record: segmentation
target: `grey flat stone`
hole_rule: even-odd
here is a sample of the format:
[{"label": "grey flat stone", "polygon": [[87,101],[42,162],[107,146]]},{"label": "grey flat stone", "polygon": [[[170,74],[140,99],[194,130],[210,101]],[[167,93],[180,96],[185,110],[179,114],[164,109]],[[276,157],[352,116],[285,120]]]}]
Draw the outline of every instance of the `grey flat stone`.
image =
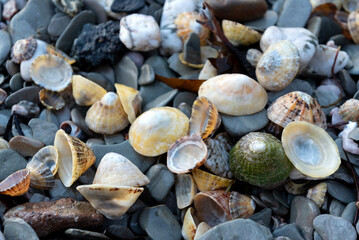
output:
[{"label": "grey flat stone", "polygon": [[108,21],[108,17],[106,12],[102,6],[97,2],[93,0],[83,0],[83,7],[85,10],[89,10],[93,12],[96,17],[96,22],[99,23],[104,23]]},{"label": "grey flat stone", "polygon": [[8,57],[10,52],[11,46],[11,41],[10,36],[7,31],[1,30],[0,31],[0,66]]},{"label": "grey flat stone", "polygon": [[65,231],[65,235],[69,236],[70,237],[78,239],[97,240],[111,240],[107,236],[101,233],[90,231],[79,229],[70,228]]},{"label": "grey flat stone", "polygon": [[191,92],[187,92],[185,91],[183,92],[179,92],[175,97],[173,101],[173,107],[175,107],[177,108],[180,104],[184,102],[190,106],[192,106],[194,101],[197,99],[198,95]]},{"label": "grey flat stone", "polygon": [[51,199],[43,195],[38,193],[34,193],[29,200],[29,202],[37,202],[48,201]]},{"label": "grey flat stone", "polygon": [[272,10],[267,10],[264,16],[261,18],[257,20],[246,22],[245,25],[253,29],[257,29],[258,30],[263,31],[267,28],[271,26],[275,25],[278,19],[278,13]]},{"label": "grey flat stone", "polygon": [[174,53],[169,59],[168,57],[168,62],[170,69],[171,69],[176,72],[180,75],[184,75],[189,72],[193,71],[194,69],[190,67],[183,64],[182,63],[179,59],[179,53]]},{"label": "grey flat stone", "polygon": [[348,204],[345,208],[341,215],[341,217],[345,218],[347,220],[351,223],[354,223],[354,219],[356,210],[356,207],[355,202],[352,202]]},{"label": "grey flat stone", "polygon": [[138,77],[138,71],[137,67],[133,61],[127,56],[124,56],[115,66],[114,68],[116,80],[116,83],[124,84],[125,85],[131,87],[135,89],[138,89],[138,85],[137,81]]},{"label": "grey flat stone", "polygon": [[[347,160],[346,159],[346,157],[343,149],[343,145],[342,138],[337,138],[335,141],[335,142],[337,145],[341,159]],[[351,154],[352,153],[347,153],[349,158],[351,162],[352,163],[357,166],[359,166],[359,155]]]},{"label": "grey flat stone", "polygon": [[330,204],[329,210],[329,214],[336,216],[339,216],[340,217],[344,210],[345,206],[344,204],[343,204],[339,201],[335,199],[333,199]]},{"label": "grey flat stone", "polygon": [[138,84],[142,86],[143,85],[147,85],[153,83],[153,82],[155,79],[155,75],[153,67],[148,64],[143,64],[140,69],[140,73],[138,81]]},{"label": "grey flat stone", "polygon": [[346,52],[349,56],[349,57],[353,64],[353,67],[349,69],[348,70],[350,74],[359,75],[359,45],[350,44],[342,47],[341,50]]},{"label": "grey flat stone", "polygon": [[330,195],[334,198],[342,202],[347,204],[351,202],[356,200],[355,193],[354,189],[352,189],[345,185],[341,183],[334,181],[326,181],[327,185],[327,189],[329,194]]},{"label": "grey flat stone", "polygon": [[39,103],[39,91],[41,90],[39,87],[35,86],[30,86],[21,89],[11,94],[6,98],[5,102],[5,106],[9,108],[10,108],[14,105],[23,100],[31,101],[35,103]]},{"label": "grey flat stone", "polygon": [[131,231],[131,230],[124,226],[118,225],[112,225],[105,229],[105,235],[110,237],[113,239],[124,239],[128,240],[136,238],[135,237],[135,236]]},{"label": "grey flat stone", "polygon": [[44,121],[38,118],[34,118],[30,120],[28,124],[31,129],[32,129],[33,135],[34,138],[40,141],[46,145],[53,145],[55,136],[58,129],[58,127],[54,124],[50,122]]},{"label": "grey flat stone", "polygon": [[12,91],[16,91],[20,90],[23,86],[24,81],[21,77],[21,74],[19,73],[17,73],[13,75],[10,80],[9,85],[10,83],[10,88]]},{"label": "grey flat stone", "polygon": [[176,75],[168,66],[167,61],[163,58],[159,56],[152,56],[147,59],[146,58],[145,64],[148,64],[153,67],[155,74],[166,77],[176,77]]},{"label": "grey flat stone", "polygon": [[11,149],[6,149],[1,151],[0,152],[0,167],[1,165],[0,172],[0,181],[4,180],[7,177],[13,173],[19,170],[26,168],[27,162],[25,158],[15,151]]},{"label": "grey flat stone", "polygon": [[146,185],[151,195],[155,200],[159,202],[163,201],[171,189],[175,182],[175,177],[173,173],[172,172],[168,170],[167,166],[163,164],[157,164],[155,165],[154,165],[147,171],[146,176],[150,179],[150,183]]},{"label": "grey flat stone", "polygon": [[143,111],[146,111],[152,108],[161,107],[168,105],[171,102],[178,92],[177,88],[172,90],[166,93],[161,95],[155,99],[148,103],[143,107]]},{"label": "grey flat stone", "polygon": [[50,36],[56,39],[62,34],[70,22],[71,21],[71,17],[68,15],[60,12],[60,13],[55,14],[52,18],[48,26],[47,30]]},{"label": "grey flat stone", "polygon": [[161,95],[170,91],[174,89],[170,87],[164,83],[163,83],[159,81],[155,81],[154,83],[144,86],[142,86],[140,90],[140,94],[142,98],[142,106],[144,106],[148,103],[155,99]]},{"label": "grey flat stone", "polygon": [[76,199],[76,200],[80,201],[84,200],[83,196],[75,189],[69,187],[65,187],[60,179],[55,179],[55,182],[54,187],[49,190],[50,197],[53,199],[68,197]]},{"label": "grey flat stone", "polygon": [[341,82],[341,84],[345,92],[348,96],[353,96],[356,92],[357,88],[357,84],[356,83],[352,78],[347,70],[343,69],[344,70],[339,71],[339,78]]},{"label": "grey flat stone", "polygon": [[249,219],[253,220],[254,221],[267,227],[270,227],[270,225],[272,214],[272,209],[268,208],[264,208],[264,209],[257,213],[254,213]]},{"label": "grey flat stone", "polygon": [[295,224],[288,224],[280,228],[275,229],[272,234],[273,234],[273,238],[274,237],[284,236],[289,238],[292,240],[305,240],[301,235],[298,230]]},{"label": "grey flat stone", "polygon": [[39,239],[36,233],[29,224],[24,221],[23,219],[19,218],[7,218],[9,219],[5,219],[4,226],[4,237],[9,240],[25,240],[23,239],[30,240],[39,240]]},{"label": "grey flat stone", "polygon": [[295,91],[301,91],[311,95],[313,94],[313,89],[310,84],[309,82],[299,79],[295,78],[288,86],[281,90],[277,92],[268,92],[268,100],[269,102],[273,102],[278,98],[288,93]]},{"label": "grey flat stone", "polygon": [[318,215],[314,220],[313,223],[315,229],[323,240],[339,240],[337,239],[353,240],[357,239],[357,234],[354,227],[353,228],[352,224],[345,219],[340,217],[333,216],[328,214]]},{"label": "grey flat stone", "polygon": [[312,6],[309,0],[300,0],[302,1],[294,0],[286,0],[280,13],[279,16],[277,24],[278,27],[304,27],[310,15],[312,10]]}]

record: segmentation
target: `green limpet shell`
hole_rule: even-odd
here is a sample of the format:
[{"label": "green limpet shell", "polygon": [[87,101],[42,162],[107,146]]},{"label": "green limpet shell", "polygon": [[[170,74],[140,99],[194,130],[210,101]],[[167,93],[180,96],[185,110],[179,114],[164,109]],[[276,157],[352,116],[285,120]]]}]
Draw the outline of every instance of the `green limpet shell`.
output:
[{"label": "green limpet shell", "polygon": [[230,152],[229,160],[230,168],[235,177],[241,180],[260,187],[267,188],[273,188],[286,180],[292,168],[292,165],[285,153],[281,142],[276,138],[270,134],[258,132],[251,132],[240,139]]}]

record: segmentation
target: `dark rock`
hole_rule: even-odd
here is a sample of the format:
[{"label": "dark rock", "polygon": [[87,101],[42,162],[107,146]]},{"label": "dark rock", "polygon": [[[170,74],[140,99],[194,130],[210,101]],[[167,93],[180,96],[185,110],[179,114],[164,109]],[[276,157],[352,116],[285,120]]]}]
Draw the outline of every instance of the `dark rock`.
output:
[{"label": "dark rock", "polygon": [[43,195],[38,193],[34,193],[29,200],[29,202],[39,202],[48,201],[51,200],[47,197]]},{"label": "dark rock", "polygon": [[116,12],[134,12],[144,7],[145,5],[145,0],[114,0],[111,6],[111,11]]},{"label": "dark rock", "polygon": [[270,225],[272,214],[272,209],[268,208],[265,208],[259,212],[252,215],[249,219],[253,220],[254,221],[267,227],[270,227]]},{"label": "dark rock", "polygon": [[183,91],[185,92],[179,92],[175,97],[173,101],[173,107],[177,108],[180,104],[184,102],[190,106],[192,106],[194,101],[195,101],[198,96],[195,94],[191,92],[187,92]]},{"label": "dark rock", "polygon": [[355,81],[353,80],[351,76],[347,70],[343,69],[344,70],[339,71],[339,78],[341,82],[341,84],[345,92],[348,96],[353,96],[355,93],[357,89]]},{"label": "dark rock", "polygon": [[15,63],[10,60],[7,60],[5,65],[6,69],[6,70],[9,74],[11,76],[15,75],[15,74],[20,72],[20,65]]},{"label": "dark rock", "polygon": [[140,94],[142,98],[142,106],[144,106],[148,103],[155,99],[161,95],[170,91],[174,89],[170,87],[164,83],[163,83],[159,81],[155,81],[154,83],[144,86],[142,86],[140,90]]},{"label": "dark rock", "polygon": [[196,64],[201,64],[201,56],[200,39],[197,33],[192,32],[188,38],[185,42],[183,52],[183,56],[185,61],[189,63]]},{"label": "dark rock", "polygon": [[128,239],[128,240],[136,238],[135,237],[135,236],[131,231],[131,230],[124,226],[118,225],[110,225],[105,231],[105,235],[111,238],[112,239],[119,240]]},{"label": "dark rock", "polygon": [[334,181],[327,181],[327,188],[329,195],[330,195],[334,198],[344,203],[348,204],[351,202],[356,200],[355,193],[355,191],[344,184]]},{"label": "dark rock", "polygon": [[171,102],[178,92],[178,90],[176,89],[174,89],[170,91],[161,95],[152,101],[148,103],[143,107],[143,111],[146,111],[152,108],[161,107],[163,107],[167,105]]},{"label": "dark rock", "polygon": [[23,86],[23,82],[25,81],[21,78],[21,74],[19,73],[17,73],[13,75],[10,80],[9,85],[10,83],[10,88],[12,91],[16,91],[20,90]]},{"label": "dark rock", "polygon": [[56,199],[60,197],[65,198],[63,197],[68,197],[73,198],[77,200],[83,200],[83,198],[81,194],[77,191],[71,188],[65,187],[60,179],[55,179],[55,183],[53,187],[49,191],[50,195],[52,199]]},{"label": "dark rock", "polygon": [[284,236],[289,238],[292,240],[305,240],[300,234],[295,224],[288,224],[280,228],[275,229],[273,232],[273,237],[275,237]]}]

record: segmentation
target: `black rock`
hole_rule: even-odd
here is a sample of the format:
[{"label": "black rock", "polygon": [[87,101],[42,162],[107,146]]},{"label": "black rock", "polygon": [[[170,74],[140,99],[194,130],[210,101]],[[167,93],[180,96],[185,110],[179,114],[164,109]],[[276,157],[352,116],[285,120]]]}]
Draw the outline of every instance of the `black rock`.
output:
[{"label": "black rock", "polygon": [[145,0],[116,0],[112,3],[111,7],[111,11],[116,12],[133,12],[138,10],[144,7],[145,5]]}]

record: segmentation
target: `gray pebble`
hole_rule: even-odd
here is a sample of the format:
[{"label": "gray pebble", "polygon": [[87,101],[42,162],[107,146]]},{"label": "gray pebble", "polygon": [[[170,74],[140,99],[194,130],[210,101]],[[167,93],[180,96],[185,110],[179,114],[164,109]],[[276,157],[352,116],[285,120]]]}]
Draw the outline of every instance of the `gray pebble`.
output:
[{"label": "gray pebble", "polygon": [[357,234],[354,227],[345,219],[341,217],[338,217],[327,214],[323,214],[318,216],[314,219],[313,224],[315,229],[323,240],[339,240],[337,239],[353,240],[357,239]]},{"label": "gray pebble", "polygon": [[136,234],[140,235],[144,235],[146,233],[141,227],[139,221],[140,214],[142,213],[142,209],[137,211],[133,214],[133,215],[130,221],[130,229]]},{"label": "gray pebble", "polygon": [[353,96],[355,93],[357,89],[357,86],[355,82],[352,78],[347,70],[343,69],[344,70],[339,71],[339,78],[341,82],[341,84],[345,92],[348,96]]},{"label": "gray pebble", "polygon": [[321,27],[321,17],[317,16],[313,16],[315,17],[310,18],[308,21],[307,27],[306,28],[311,32],[318,38],[320,33]]},{"label": "gray pebble", "polygon": [[110,225],[105,231],[105,235],[110,237],[113,239],[122,239],[127,240],[134,239],[135,237],[135,236],[131,231],[131,230],[124,226],[116,225]]},{"label": "gray pebble", "polygon": [[7,31],[1,30],[0,31],[0,66],[8,57],[10,52],[11,46],[11,41],[10,36]]},{"label": "gray pebble", "polygon": [[258,223],[267,227],[270,227],[270,225],[272,214],[272,209],[268,208],[265,208],[259,212],[255,213],[251,216],[248,218]]},{"label": "gray pebble", "polygon": [[288,86],[281,90],[277,92],[268,92],[268,100],[269,102],[273,102],[278,98],[284,95],[293,91],[301,91],[311,95],[313,94],[313,89],[308,81],[303,80],[295,78]]},{"label": "gray pebble", "polygon": [[23,84],[24,80],[21,78],[21,74],[19,73],[14,74],[11,78],[9,83],[10,85],[10,89],[15,92],[16,91],[20,90],[23,86]]},{"label": "gray pebble", "polygon": [[53,39],[57,39],[64,31],[70,22],[71,21],[71,17],[68,15],[61,12],[55,14],[52,18],[47,29],[47,30],[49,34]]},{"label": "gray pebble", "polygon": [[57,111],[54,111],[56,117],[60,123],[70,120],[71,116],[70,107],[68,105],[64,105],[66,106],[61,109]]},{"label": "gray pebble", "polygon": [[185,104],[184,102],[180,104],[177,108],[182,112],[189,118],[191,117],[192,109],[192,107],[186,103]]},{"label": "gray pebble", "polygon": [[347,38],[342,34],[338,34],[338,35],[333,36],[328,40],[333,40],[335,43],[335,45],[340,46],[349,45],[347,44],[352,44],[352,41]]},{"label": "gray pebble", "polygon": [[286,0],[280,13],[279,16],[277,24],[278,27],[304,27],[310,15],[312,10],[312,6],[309,0],[300,0],[302,1],[294,0]]},{"label": "gray pebble", "polygon": [[155,165],[154,165],[147,171],[146,176],[150,179],[150,183],[146,185],[151,195],[155,200],[159,202],[163,201],[171,189],[175,182],[175,178],[173,173],[172,172],[168,170],[167,166],[163,164],[157,164]]},{"label": "gray pebble", "polygon": [[86,78],[87,78],[92,81],[104,88],[105,90],[110,91],[114,91],[114,87],[113,83],[109,80],[102,74],[95,72],[91,72],[86,74]]},{"label": "gray pebble", "polygon": [[315,230],[314,233],[314,240],[323,240],[320,236]]},{"label": "gray pebble", "polygon": [[175,97],[173,101],[173,107],[177,107],[183,102],[189,105],[190,106],[192,106],[194,101],[197,99],[198,95],[191,92],[187,92],[185,91],[183,92],[179,92]]},{"label": "gray pebble", "polygon": [[97,2],[93,0],[83,0],[83,7],[85,10],[89,10],[93,12],[96,17],[96,22],[99,23],[104,23],[108,21],[108,17],[106,12],[102,6]]},{"label": "gray pebble", "polygon": [[336,93],[332,91],[328,91],[327,89],[322,88],[318,88],[315,92],[316,98],[319,104],[323,107],[327,107],[339,102],[340,98],[340,96]]},{"label": "gray pebble", "polygon": [[[346,157],[343,149],[343,145],[342,138],[337,138],[335,141],[335,142],[337,145],[341,159],[347,160],[346,159]],[[348,156],[351,162],[352,163],[357,166],[359,166],[359,155],[351,154],[352,153],[347,153]]]},{"label": "gray pebble", "polygon": [[140,75],[138,80],[138,84],[142,86],[143,85],[147,85],[152,83],[155,79],[155,75],[153,67],[148,64],[143,64],[140,69]]},{"label": "gray pebble", "polygon": [[9,240],[25,240],[23,239],[30,240],[39,240],[39,239],[36,233],[31,226],[22,219],[20,218],[6,218],[4,224],[4,237]]},{"label": "gray pebble", "polygon": [[348,45],[342,46],[341,50],[346,52],[348,55],[353,64],[353,67],[349,69],[348,68],[349,73],[355,75],[359,75],[359,45],[350,44]]},{"label": "gray pebble", "polygon": [[1,165],[0,172],[0,181],[4,180],[7,177],[13,173],[19,170],[26,168],[27,162],[25,158],[15,151],[11,149],[6,149],[1,151],[0,152],[0,167]]},{"label": "gray pebble", "polygon": [[53,112],[54,111],[49,111],[45,109],[43,109],[40,114],[39,116],[39,120],[40,119],[44,121],[50,122],[54,124],[58,127],[60,126],[60,124],[56,116]]},{"label": "gray pebble", "polygon": [[352,202],[348,204],[345,208],[341,215],[341,217],[346,219],[347,220],[351,223],[354,223],[354,219],[356,210],[357,209],[355,203],[356,202]]},{"label": "gray pebble", "polygon": [[116,78],[116,83],[124,84],[125,85],[131,87],[135,89],[138,89],[137,83],[138,75],[138,71],[137,67],[133,61],[129,58],[129,57],[125,56],[115,65],[114,69]]},{"label": "gray pebble", "polygon": [[146,58],[145,64],[148,64],[153,67],[155,74],[165,77],[170,77],[168,78],[175,77],[176,77],[176,75],[169,67],[166,60],[163,58],[159,56],[155,55],[156,56],[152,56],[147,59]]},{"label": "gray pebble", "polygon": [[80,127],[82,131],[84,131],[87,135],[92,136],[96,135],[95,134],[94,132],[89,129],[85,121],[85,119],[83,115],[82,114],[79,109],[75,108],[73,108],[70,113],[72,121]]},{"label": "gray pebble", "polygon": [[342,212],[343,213],[345,206],[344,204],[343,204],[339,201],[335,199],[333,199],[330,204],[329,210],[329,214],[336,216],[341,216]]},{"label": "gray pebble", "polygon": [[96,67],[92,69],[92,71],[102,75],[113,85],[115,82],[115,73],[112,67],[108,64],[101,64],[103,65],[96,66]]},{"label": "gray pebble", "polygon": [[104,140],[106,145],[110,145],[122,143],[124,140],[124,135],[121,133],[117,133],[113,134],[110,135],[106,134],[104,136]]},{"label": "gray pebble", "polygon": [[93,182],[94,177],[96,173],[96,171],[91,167],[89,168],[79,177],[78,181],[83,184],[92,184]]},{"label": "gray pebble", "polygon": [[9,108],[21,101],[24,100],[30,101],[35,103],[39,103],[39,94],[40,88],[36,86],[30,86],[21,89],[11,94],[6,98],[5,102],[5,106]]},{"label": "gray pebble", "polygon": [[326,44],[326,42],[333,36],[342,33],[342,30],[339,24],[335,21],[327,17],[323,17],[325,16],[319,18],[321,19],[320,23],[320,31],[319,35],[318,40],[320,44]]},{"label": "gray pebble", "polygon": [[43,195],[38,193],[34,193],[29,200],[29,202],[37,202],[48,201],[51,199]]},{"label": "gray pebble", "polygon": [[292,240],[305,240],[301,235],[298,230],[295,224],[288,224],[280,228],[275,229],[272,234],[273,234],[273,238],[274,237],[284,236],[289,238]]},{"label": "gray pebble", "polygon": [[20,65],[13,62],[10,59],[6,61],[5,66],[6,69],[10,76],[14,76],[13,75],[20,72]]},{"label": "gray pebble", "polygon": [[329,194],[330,195],[334,198],[342,202],[347,204],[351,202],[356,200],[355,193],[355,191],[347,186],[341,183],[334,181],[326,181],[327,185],[327,189]]},{"label": "gray pebble", "polygon": [[[20,122],[20,126],[23,132],[25,137],[33,138],[33,134],[32,130],[28,125],[21,123]],[[13,136],[17,136],[20,135],[17,130],[15,126],[15,123],[12,127],[12,134]]]},{"label": "gray pebble", "polygon": [[193,68],[190,67],[186,65],[182,64],[182,63],[179,59],[179,53],[175,53],[170,57],[168,58],[168,62],[170,69],[171,69],[176,72],[180,75],[184,75],[189,72],[193,71]]},{"label": "gray pebble", "polygon": [[144,106],[148,103],[155,99],[161,95],[170,91],[174,89],[170,87],[164,83],[163,83],[159,81],[155,81],[154,83],[144,86],[142,86],[140,90],[140,94],[142,98],[142,106]]},{"label": "gray pebble", "polygon": [[70,197],[80,201],[84,199],[80,193],[76,190],[72,188],[69,187],[65,187],[60,179],[55,179],[54,187],[48,191],[52,199],[61,197]]},{"label": "gray pebble", "polygon": [[144,112],[152,108],[158,107],[162,107],[167,105],[171,102],[178,92],[177,88],[172,90],[159,96],[155,99],[148,103],[143,107],[143,110]]},{"label": "gray pebble", "polygon": [[267,10],[265,14],[262,18],[248,22],[245,23],[245,25],[253,29],[264,31],[269,27],[275,25],[278,19],[278,13],[272,10]]},{"label": "gray pebble", "polygon": [[34,138],[42,142],[46,145],[53,145],[55,136],[58,129],[58,128],[55,124],[45,121],[42,120],[38,118],[34,118],[30,120],[28,124],[31,129],[32,129],[33,135]]},{"label": "gray pebble", "polygon": [[6,115],[2,114],[0,114],[0,135],[3,135],[5,133],[5,129],[8,121],[10,117]]}]

